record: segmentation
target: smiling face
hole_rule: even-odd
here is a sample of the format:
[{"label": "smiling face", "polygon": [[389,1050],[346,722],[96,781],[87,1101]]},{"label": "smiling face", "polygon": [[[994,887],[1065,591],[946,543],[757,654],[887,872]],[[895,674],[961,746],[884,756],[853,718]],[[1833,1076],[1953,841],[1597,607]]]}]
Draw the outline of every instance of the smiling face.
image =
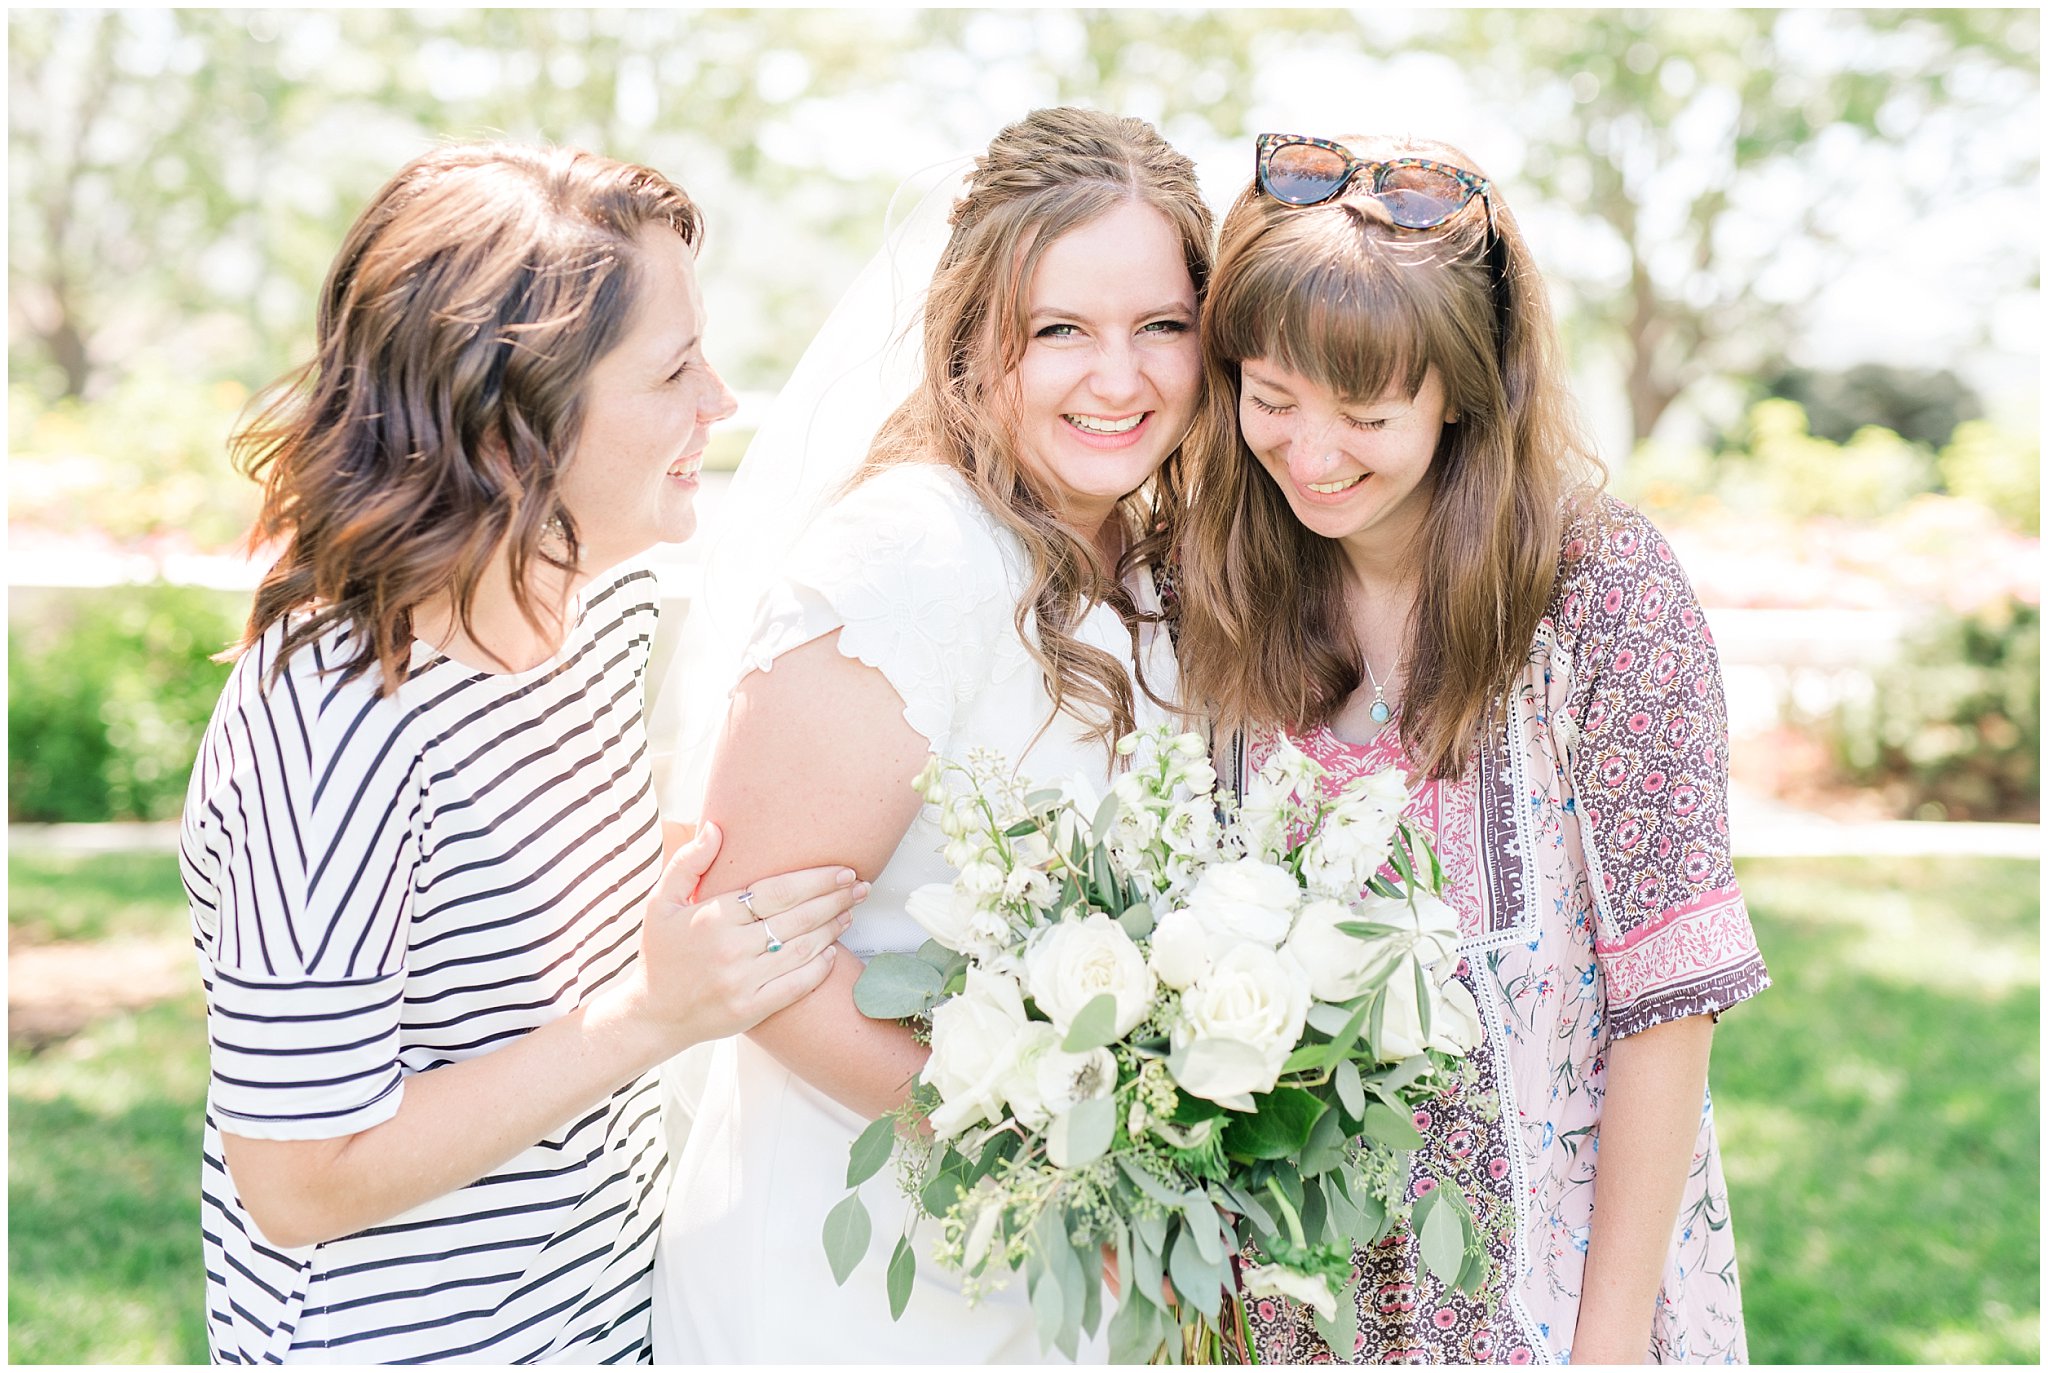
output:
[{"label": "smiling face", "polygon": [[1266,359],[1248,359],[1241,365],[1240,426],[1248,447],[1286,498],[1296,518],[1311,532],[1355,546],[1359,551],[1405,551],[1422,525],[1434,484],[1432,465],[1446,417],[1444,390],[1435,369],[1430,369],[1413,398],[1394,386],[1370,403],[1347,401],[1327,387]]},{"label": "smiling face", "polygon": [[1086,534],[1099,530],[1119,499],[1140,487],[1179,444],[1193,422],[1202,369],[1195,327],[1197,300],[1179,236],[1159,210],[1129,201],[1050,243],[1040,260],[1027,295],[1029,338],[1013,379],[1020,460],[1052,490],[1062,518]]},{"label": "smiling face", "polygon": [[703,306],[690,247],[667,225],[648,225],[637,236],[636,302],[621,341],[592,367],[586,386],[584,414],[574,456],[564,470],[558,490],[583,542],[582,568],[594,572],[633,556],[660,542],[680,542],[695,532],[697,479],[712,424],[735,412],[734,397],[705,359],[702,346]]}]

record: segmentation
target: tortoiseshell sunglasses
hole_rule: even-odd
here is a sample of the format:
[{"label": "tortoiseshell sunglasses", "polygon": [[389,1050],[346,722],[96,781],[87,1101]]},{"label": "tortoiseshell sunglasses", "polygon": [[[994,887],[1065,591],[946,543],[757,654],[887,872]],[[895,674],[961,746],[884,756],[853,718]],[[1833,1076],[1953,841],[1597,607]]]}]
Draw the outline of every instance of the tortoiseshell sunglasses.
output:
[{"label": "tortoiseshell sunglasses", "polygon": [[1490,181],[1456,167],[1418,157],[1401,157],[1378,162],[1359,159],[1339,143],[1303,136],[1267,133],[1257,137],[1256,184],[1261,191],[1290,206],[1309,206],[1335,199],[1362,171],[1371,177],[1365,191],[1386,207],[1396,226],[1413,230],[1431,229],[1445,223],[1476,195],[1484,201],[1491,225]]}]

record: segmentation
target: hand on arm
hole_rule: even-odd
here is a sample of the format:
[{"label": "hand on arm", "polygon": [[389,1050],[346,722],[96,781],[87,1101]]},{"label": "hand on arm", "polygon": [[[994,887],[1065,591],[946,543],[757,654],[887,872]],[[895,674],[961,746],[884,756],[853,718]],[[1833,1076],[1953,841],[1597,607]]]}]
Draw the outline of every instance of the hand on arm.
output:
[{"label": "hand on arm", "polygon": [[832,968],[835,942],[865,888],[837,864],[788,874],[755,884],[755,910],[772,917],[783,950],[766,955],[760,929],[729,894],[692,905],[691,898],[720,849],[717,828],[706,825],[668,864],[644,915],[640,956],[614,988],[493,1052],[406,1078],[402,1105],[391,1119],[352,1135],[320,1140],[269,1140],[222,1134],[226,1163],[250,1215],[271,1242],[293,1248],[353,1234],[475,1181],[689,1044],[736,1033],[815,989]]},{"label": "hand on arm", "polygon": [[[709,777],[704,809],[731,836],[706,879],[715,887],[754,872],[832,862],[848,864],[870,880],[887,864],[922,804],[910,784],[930,756],[927,741],[905,721],[903,699],[882,673],[839,652],[836,631],[779,655],[770,671],[752,673],[738,686]],[[873,1117],[901,1103],[928,1054],[900,1025],[870,1020],[853,1005],[852,988],[862,969],[857,959],[839,959],[819,989],[757,1025],[750,1037],[796,1074],[862,1116]]]},{"label": "hand on arm", "polygon": [[1593,1219],[1572,1358],[1573,1364],[1640,1364],[1647,1360],[1655,1303],[1672,1245],[1677,1215],[1699,1132],[1713,1029],[1712,1017],[1700,1015],[1669,1021],[1611,1043],[1607,1052],[1607,1087],[1599,1124]]}]

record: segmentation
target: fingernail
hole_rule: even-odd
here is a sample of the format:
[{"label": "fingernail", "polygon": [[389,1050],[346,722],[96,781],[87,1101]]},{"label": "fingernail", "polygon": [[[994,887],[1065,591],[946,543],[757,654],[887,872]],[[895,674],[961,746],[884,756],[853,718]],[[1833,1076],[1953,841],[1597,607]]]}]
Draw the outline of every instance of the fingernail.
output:
[{"label": "fingernail", "polygon": [[853,869],[841,869],[836,876],[836,886],[845,887],[853,883],[856,879],[857,875]]},{"label": "fingernail", "polygon": [[838,922],[839,928],[843,930],[849,927],[853,921],[854,917],[850,910],[841,914],[838,918]]},{"label": "fingernail", "polygon": [[854,899],[856,903],[863,901],[867,898],[872,889],[871,883],[861,882],[854,888]]}]

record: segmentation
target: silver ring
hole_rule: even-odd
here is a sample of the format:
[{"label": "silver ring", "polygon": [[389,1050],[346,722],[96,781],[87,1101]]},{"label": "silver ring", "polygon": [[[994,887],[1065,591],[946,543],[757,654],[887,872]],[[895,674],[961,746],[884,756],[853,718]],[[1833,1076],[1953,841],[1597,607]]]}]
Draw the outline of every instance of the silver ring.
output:
[{"label": "silver ring", "polygon": [[746,909],[751,919],[758,920],[762,918],[754,910],[752,903],[754,899],[754,894],[750,889],[739,892],[735,899]]},{"label": "silver ring", "polygon": [[762,920],[763,928],[766,935],[766,952],[771,955],[777,953],[784,947],[782,942],[775,935],[771,928]]}]

